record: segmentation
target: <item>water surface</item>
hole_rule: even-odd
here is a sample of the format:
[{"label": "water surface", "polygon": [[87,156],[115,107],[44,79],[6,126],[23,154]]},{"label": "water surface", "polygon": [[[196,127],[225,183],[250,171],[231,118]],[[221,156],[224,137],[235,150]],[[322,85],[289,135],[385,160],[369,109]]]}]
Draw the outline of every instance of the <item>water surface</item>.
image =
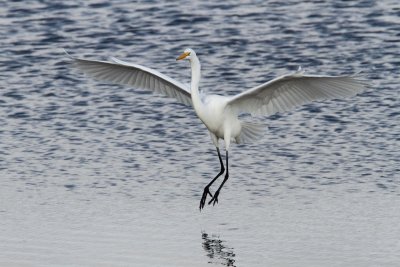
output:
[{"label": "water surface", "polygon": [[[365,266],[397,266],[400,261],[400,179],[399,127],[400,107],[398,84],[400,16],[400,7],[397,1],[336,1],[329,3],[318,1],[235,1],[215,2],[93,1],[70,2],[50,1],[11,1],[0,3],[0,80],[0,240],[0,266]],[[265,137],[256,144],[232,146],[230,157],[231,176],[221,192],[219,204],[214,207],[208,206],[200,214],[198,206],[203,188],[218,171],[219,163],[208,134],[192,110],[169,99],[133,89],[93,81],[72,67],[62,48],[74,55],[95,59],[106,59],[113,56],[154,68],[185,83],[190,81],[189,65],[174,60],[187,46],[196,50],[203,67],[201,87],[213,93],[234,94],[302,66],[310,74],[349,74],[362,71],[371,84],[370,90],[354,98],[306,105],[291,112],[262,119],[269,125]]]}]

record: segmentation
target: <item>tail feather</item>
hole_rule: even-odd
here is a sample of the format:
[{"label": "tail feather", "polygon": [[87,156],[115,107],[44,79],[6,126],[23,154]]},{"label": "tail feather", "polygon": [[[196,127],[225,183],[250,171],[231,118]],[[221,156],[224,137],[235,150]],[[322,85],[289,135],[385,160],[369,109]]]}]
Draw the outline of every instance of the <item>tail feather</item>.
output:
[{"label": "tail feather", "polygon": [[240,134],[236,141],[238,144],[245,143],[250,143],[258,140],[264,135],[265,131],[265,125],[257,123],[251,122],[241,122],[242,129]]}]

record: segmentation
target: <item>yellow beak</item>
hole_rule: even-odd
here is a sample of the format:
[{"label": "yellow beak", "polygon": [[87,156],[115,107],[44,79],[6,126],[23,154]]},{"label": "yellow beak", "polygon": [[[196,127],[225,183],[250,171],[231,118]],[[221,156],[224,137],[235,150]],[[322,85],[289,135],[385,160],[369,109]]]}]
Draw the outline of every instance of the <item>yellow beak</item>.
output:
[{"label": "yellow beak", "polygon": [[176,58],[177,61],[180,60],[184,59],[191,54],[189,53],[191,52],[185,52],[180,55],[180,56]]}]

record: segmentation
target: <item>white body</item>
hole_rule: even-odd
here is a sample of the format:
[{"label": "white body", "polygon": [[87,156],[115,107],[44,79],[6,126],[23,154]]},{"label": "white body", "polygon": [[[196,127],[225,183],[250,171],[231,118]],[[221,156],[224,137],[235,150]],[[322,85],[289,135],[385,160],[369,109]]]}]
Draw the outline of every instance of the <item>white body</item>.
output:
[{"label": "white body", "polygon": [[214,145],[218,148],[218,139],[224,139],[226,148],[229,148],[230,141],[234,141],[239,143],[239,138],[241,131],[242,127],[237,115],[230,112],[226,110],[227,103],[230,98],[222,96],[214,95],[209,95],[204,98],[199,106],[195,108],[196,113],[200,119],[206,126],[210,132]]},{"label": "white body", "polygon": [[238,138],[241,132],[241,124],[236,113],[231,112],[227,107],[228,101],[232,98],[218,95],[206,95],[202,97],[199,92],[199,83],[201,75],[200,63],[197,57],[192,57],[190,61],[192,74],[191,87],[191,96],[194,109],[198,117],[205,125],[209,131],[213,142],[216,147],[219,147],[218,139],[225,139],[225,149],[228,150],[230,145],[231,140],[239,142]]}]

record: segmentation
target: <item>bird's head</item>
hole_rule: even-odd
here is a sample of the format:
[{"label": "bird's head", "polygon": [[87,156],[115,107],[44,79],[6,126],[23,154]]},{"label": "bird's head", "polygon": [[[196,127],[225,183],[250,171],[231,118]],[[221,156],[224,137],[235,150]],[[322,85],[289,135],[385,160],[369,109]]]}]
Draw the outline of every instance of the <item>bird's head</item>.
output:
[{"label": "bird's head", "polygon": [[185,49],[183,53],[178,57],[175,59],[178,60],[176,61],[185,59],[192,60],[190,59],[196,56],[196,54],[193,49],[188,48],[186,49]]}]

